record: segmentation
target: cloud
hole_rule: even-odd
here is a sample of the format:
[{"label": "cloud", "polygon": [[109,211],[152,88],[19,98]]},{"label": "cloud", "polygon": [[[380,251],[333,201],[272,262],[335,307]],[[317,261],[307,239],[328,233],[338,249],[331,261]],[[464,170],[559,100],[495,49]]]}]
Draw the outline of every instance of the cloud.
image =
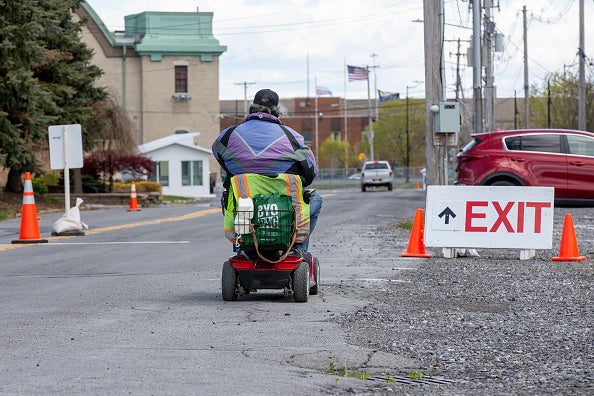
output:
[{"label": "cloud", "polygon": [[[200,0],[200,12],[214,12],[214,36],[229,50],[220,57],[220,95],[222,99],[243,99],[243,86],[236,84],[246,81],[258,83],[248,87],[248,97],[264,85],[276,90],[284,97],[314,95],[314,79],[321,85],[326,86],[336,95],[345,95],[344,63],[362,66],[376,64],[377,88],[394,92],[403,92],[416,81],[424,81],[424,42],[423,23],[412,22],[423,18],[423,3],[400,0],[355,1],[351,0],[288,0],[283,2],[242,0]],[[574,0],[526,0],[522,4],[512,0],[499,0],[499,8],[490,10],[498,31],[505,35],[506,47],[504,52],[496,55],[494,66],[495,83],[499,96],[523,96],[523,36],[521,7],[525,4],[529,12],[529,61],[530,83],[540,80],[549,72],[563,71],[564,65],[575,63],[578,44],[578,3]],[[466,52],[472,29],[472,12],[467,1],[449,1],[445,3],[445,38],[444,53],[448,97],[454,97],[456,70],[458,59],[465,97],[472,97],[472,69],[466,67]],[[111,30],[123,30],[125,15],[149,11],[176,11],[193,12],[197,9],[195,0],[178,0],[171,2],[156,0],[87,0]],[[594,4],[586,1],[586,55],[594,58],[594,44],[591,30]],[[350,98],[367,98],[367,84],[363,82],[346,83],[346,95]],[[411,95],[423,97],[423,86],[411,90]],[[463,45],[458,56],[457,41],[458,37]]]}]

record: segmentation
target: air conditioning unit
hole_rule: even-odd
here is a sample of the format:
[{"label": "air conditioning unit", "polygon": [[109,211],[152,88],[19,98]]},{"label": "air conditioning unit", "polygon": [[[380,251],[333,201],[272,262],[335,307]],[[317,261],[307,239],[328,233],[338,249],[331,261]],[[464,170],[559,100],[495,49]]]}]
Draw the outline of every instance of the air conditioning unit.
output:
[{"label": "air conditioning unit", "polygon": [[172,97],[175,101],[176,100],[184,101],[191,100],[191,95],[187,93],[176,93],[172,95]]}]

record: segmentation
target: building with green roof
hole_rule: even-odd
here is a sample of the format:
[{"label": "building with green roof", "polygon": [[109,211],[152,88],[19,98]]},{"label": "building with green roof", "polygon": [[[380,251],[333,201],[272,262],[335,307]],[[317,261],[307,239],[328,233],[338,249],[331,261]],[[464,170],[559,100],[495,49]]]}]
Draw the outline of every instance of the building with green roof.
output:
[{"label": "building with green roof", "polygon": [[213,35],[212,26],[213,12],[146,12],[125,16],[125,31],[110,32],[89,4],[84,1],[73,17],[88,21],[81,38],[95,52],[93,62],[105,72],[98,84],[107,88],[128,113],[137,130],[139,143],[143,144],[175,133],[200,132],[196,139],[198,146],[209,147],[220,131],[219,112],[219,57],[227,50]]}]

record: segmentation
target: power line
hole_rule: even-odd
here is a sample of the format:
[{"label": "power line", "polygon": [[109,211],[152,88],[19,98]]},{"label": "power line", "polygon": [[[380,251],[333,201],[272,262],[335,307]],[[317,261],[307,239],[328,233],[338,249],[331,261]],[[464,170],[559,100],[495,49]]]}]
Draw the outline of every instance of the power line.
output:
[{"label": "power line", "polygon": [[256,82],[250,82],[245,81],[241,82],[235,83],[235,85],[242,85],[244,89],[244,116],[247,116],[248,112],[247,103],[247,86],[256,84]]}]

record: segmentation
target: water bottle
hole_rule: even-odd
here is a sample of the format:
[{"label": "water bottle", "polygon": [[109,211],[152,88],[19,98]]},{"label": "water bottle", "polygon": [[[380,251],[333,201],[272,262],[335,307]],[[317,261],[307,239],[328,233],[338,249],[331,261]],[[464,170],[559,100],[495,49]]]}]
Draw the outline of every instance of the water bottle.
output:
[{"label": "water bottle", "polygon": [[235,217],[234,226],[236,234],[245,235],[250,233],[250,226],[254,211],[253,201],[250,197],[244,198],[239,197],[237,205],[237,213]]}]

